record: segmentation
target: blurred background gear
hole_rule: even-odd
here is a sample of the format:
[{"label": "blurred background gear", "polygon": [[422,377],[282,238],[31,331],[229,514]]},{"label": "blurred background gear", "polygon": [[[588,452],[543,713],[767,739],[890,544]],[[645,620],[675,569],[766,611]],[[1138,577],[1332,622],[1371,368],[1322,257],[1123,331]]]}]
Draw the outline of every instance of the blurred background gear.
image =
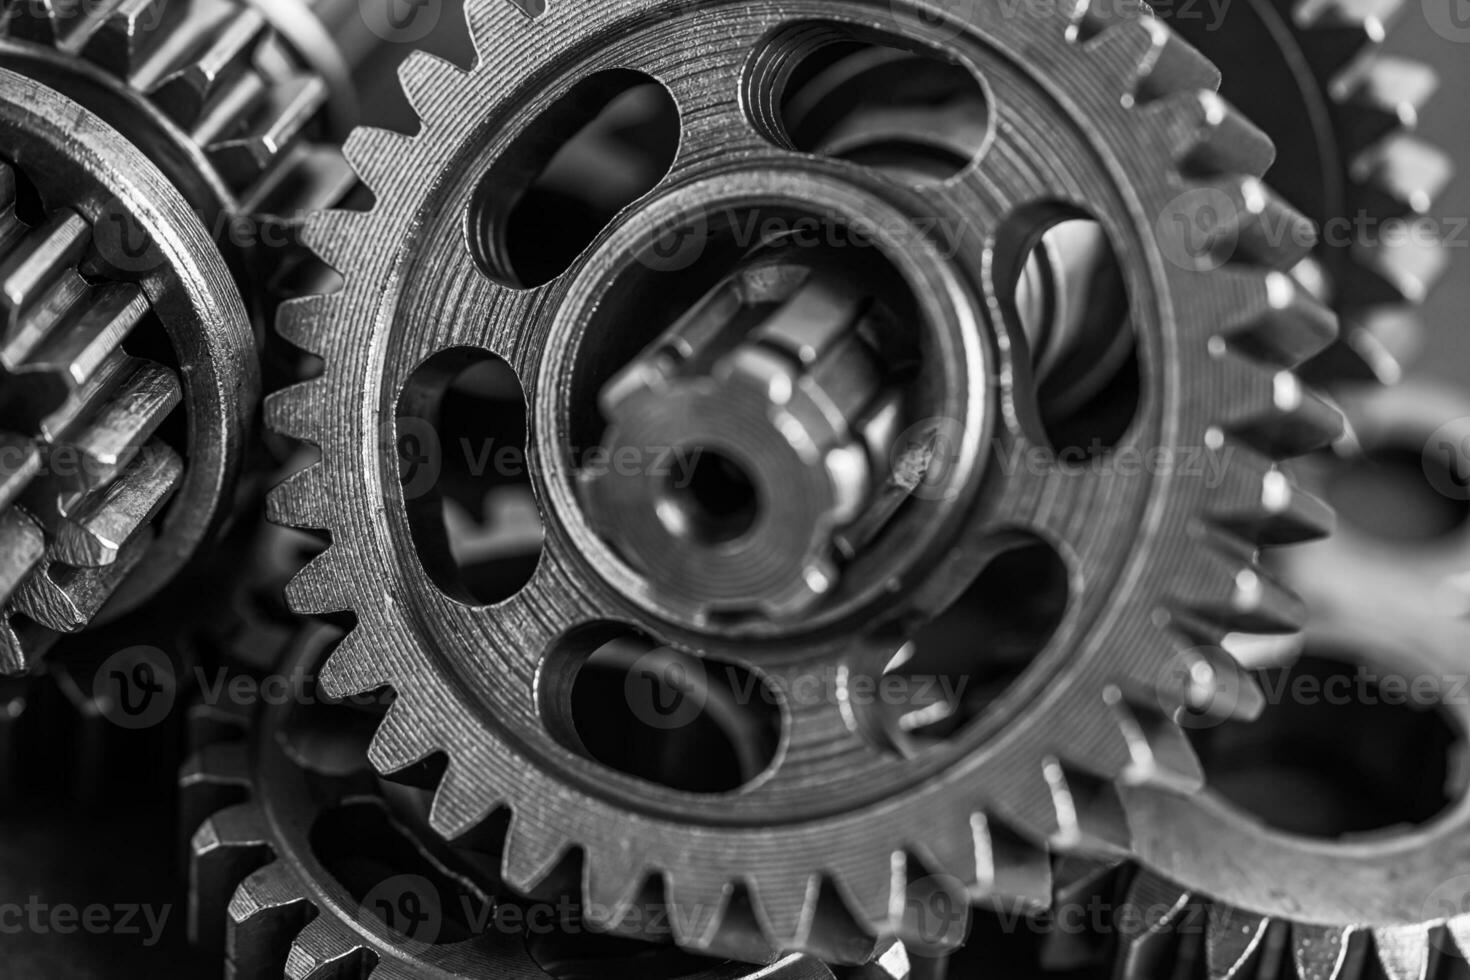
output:
[{"label": "blurred background gear", "polygon": [[1394,24],[1405,17],[1404,3],[1365,4],[1339,0],[1250,0],[1207,8],[1204,4],[1168,6],[1165,19],[1222,70],[1222,93],[1275,141],[1278,156],[1267,176],[1275,189],[1316,223],[1321,240],[1312,260],[1296,270],[1299,278],[1332,305],[1341,317],[1341,341],[1315,364],[1319,376],[1399,381],[1406,362],[1424,344],[1419,309],[1451,261],[1434,208],[1455,170],[1449,153],[1415,135],[1421,113],[1439,87],[1436,70],[1418,58],[1396,56],[1381,49]]},{"label": "blurred background gear", "polygon": [[1194,724],[1192,734],[1207,776],[1207,790],[1191,797],[1136,788],[1123,792],[1140,864],[1122,899],[1120,973],[1129,980],[1206,975],[1213,977],[1444,978],[1462,975],[1470,947],[1470,859],[1464,827],[1470,807],[1465,759],[1467,648],[1465,572],[1470,566],[1470,453],[1470,400],[1462,393],[1414,383],[1391,389],[1363,388],[1343,397],[1350,430],[1334,451],[1303,462],[1310,479],[1338,508],[1340,522],[1334,537],[1283,557],[1281,573],[1306,599],[1313,615],[1303,636],[1290,641],[1236,639],[1241,657],[1256,667],[1265,696],[1260,717],[1251,723]]},{"label": "blurred background gear", "polygon": [[[275,491],[273,515],[290,525],[329,529],[333,545],[290,586],[295,609],[357,618],[322,677],[335,695],[392,686],[397,695],[370,752],[380,770],[400,773],[447,754],[431,822],[452,837],[506,814],[504,878],[521,892],[550,886],[580,857],[586,897],[612,928],[646,889],[665,889],[683,946],[753,959],[791,948],[861,962],[875,935],[906,935],[913,891],[1048,900],[1045,846],[1125,845],[1111,779],[1192,784],[1198,772],[1168,714],[1189,696],[1167,669],[1177,654],[1235,629],[1290,629],[1296,603],[1255,565],[1257,547],[1320,534],[1325,514],[1276,464],[1333,436],[1338,419],[1290,370],[1332,338],[1333,317],[1283,272],[1308,254],[1310,229],[1256,180],[1272,156],[1267,140],[1213,94],[1214,70],[1154,20],[1038,9],[937,24],[895,5],[890,33],[844,29],[832,9],[597,6],[526,11],[491,1],[468,10],[482,60],[471,74],[427,57],[406,64],[405,87],[425,122],[417,137],[359,130],[348,152],[378,202],[370,213],[330,212],[307,223],[306,239],[345,279],[343,290],[291,306],[281,332],[327,362],[324,375],[273,397],[267,415],[278,431],[320,446],[324,459]],[[534,440],[517,448],[546,524],[539,561],[520,590],[486,598],[463,579],[435,486],[461,449],[444,409],[473,372],[499,367],[518,380]],[[650,162],[632,200],[583,202],[589,238],[543,223],[542,201],[566,202],[600,113],[654,106],[637,131]],[[1052,346],[1097,334],[1034,299],[1047,280],[1075,285],[1089,313],[1111,301],[1128,357],[1090,357],[1117,369],[1084,400],[1053,399],[1041,372],[1071,363]],[[667,773],[620,748],[648,734],[678,739],[703,718],[710,734],[745,732],[727,767]],[[922,625],[990,603],[1023,655],[976,668],[964,627],[941,628],[959,647],[923,643]],[[1117,451],[1230,456],[1223,483],[1122,473],[1106,462]],[[851,696],[858,684],[938,675],[980,696],[914,698],[890,711]],[[904,119],[914,108],[953,127],[924,139]],[[1065,243],[1045,233],[1080,218],[1101,231]],[[1018,66],[980,36],[993,30],[1028,51]],[[1076,257],[1060,277],[1045,274],[1055,255]],[[501,476],[499,453],[471,464]],[[679,479],[680,449],[699,457]],[[848,273],[832,283],[824,256]]]}]

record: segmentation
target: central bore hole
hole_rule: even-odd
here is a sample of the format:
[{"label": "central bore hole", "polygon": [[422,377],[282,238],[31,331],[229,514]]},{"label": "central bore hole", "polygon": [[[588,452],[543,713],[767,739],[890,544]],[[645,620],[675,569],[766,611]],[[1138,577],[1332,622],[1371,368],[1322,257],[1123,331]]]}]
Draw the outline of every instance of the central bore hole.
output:
[{"label": "central bore hole", "polygon": [[686,457],[693,464],[686,469],[676,466],[670,468],[665,496],[659,507],[661,518],[672,533],[708,545],[724,544],[742,537],[754,527],[760,508],[759,492],[749,473],[727,455],[708,449],[700,449]]}]

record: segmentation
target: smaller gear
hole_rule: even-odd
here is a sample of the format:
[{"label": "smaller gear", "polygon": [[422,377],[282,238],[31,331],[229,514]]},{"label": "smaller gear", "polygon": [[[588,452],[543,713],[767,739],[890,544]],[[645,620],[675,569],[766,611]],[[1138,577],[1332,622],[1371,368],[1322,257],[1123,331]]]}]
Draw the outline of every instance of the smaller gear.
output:
[{"label": "smaller gear", "polygon": [[[493,864],[441,842],[427,827],[427,796],[421,791],[381,782],[366,755],[376,712],[321,700],[312,675],[341,637],[340,631],[323,625],[304,625],[284,652],[281,690],[291,692],[287,698],[267,697],[264,682],[259,703],[201,704],[190,713],[196,751],[180,772],[182,827],[190,835],[190,934],[195,943],[225,951],[230,976],[238,978],[497,977],[537,980],[658,976],[691,980],[836,980],[827,966],[794,956],[767,967],[747,966],[690,956],[668,946],[588,934],[570,901],[546,918],[506,901]],[[900,952],[872,969],[888,980],[905,980],[907,968]]]}]

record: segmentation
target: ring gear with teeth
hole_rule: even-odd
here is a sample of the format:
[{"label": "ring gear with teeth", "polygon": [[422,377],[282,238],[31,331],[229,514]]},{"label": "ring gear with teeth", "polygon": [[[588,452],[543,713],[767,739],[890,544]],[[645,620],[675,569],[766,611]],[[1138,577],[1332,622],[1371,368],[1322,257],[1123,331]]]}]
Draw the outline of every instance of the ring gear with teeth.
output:
[{"label": "ring gear with teeth", "polygon": [[[106,606],[114,612],[133,607],[169,579],[222,520],[224,494],[240,464],[252,399],[259,386],[249,321],[218,252],[180,196],[140,152],[89,112],[32,80],[0,70],[0,121],[9,160],[0,164],[4,256],[1,263],[0,429],[6,452],[0,463],[0,519],[4,537],[0,575],[0,662],[7,673],[25,670],[56,635],[85,627]],[[93,233],[104,216],[121,217],[143,237],[149,269],[130,276],[111,269],[113,256]],[[179,406],[189,419],[187,440],[173,448],[153,435]],[[123,345],[142,344],[150,357],[129,357]]]},{"label": "ring gear with teeth", "polygon": [[1218,21],[1179,11],[1169,22],[1222,70],[1222,93],[1273,139],[1279,155],[1267,177],[1276,191],[1325,230],[1313,269],[1303,268],[1303,279],[1321,292],[1341,318],[1340,340],[1314,364],[1314,376],[1395,382],[1421,341],[1418,309],[1450,261],[1437,229],[1425,223],[1402,235],[1388,233],[1393,221],[1425,219],[1454,172],[1450,156],[1413,135],[1420,112],[1438,87],[1436,73],[1427,65],[1380,51],[1402,2],[1356,3],[1345,0],[1250,0],[1221,7]]},{"label": "ring gear with teeth", "polygon": [[[1307,251],[1272,246],[1265,223],[1302,224],[1256,181],[1272,160],[1269,142],[1214,94],[1216,71],[1154,19],[1060,13],[1055,5],[976,5],[970,22],[908,3],[552,3],[535,17],[502,0],[484,0],[467,11],[480,61],[468,74],[431,58],[410,59],[401,76],[424,125],[416,137],[359,129],[346,151],[378,202],[370,213],[329,212],[308,222],[306,242],[346,278],[343,291],[291,304],[280,322],[285,337],[326,360],[324,376],[271,397],[269,424],[321,448],[322,461],[274,491],[273,517],[293,526],[329,529],[333,545],[293,582],[288,598],[301,613],[353,613],[357,623],[324,670],[323,685],[336,696],[390,685],[398,695],[372,746],[373,764],[390,773],[447,755],[431,821],[451,838],[505,813],[504,878],[526,892],[578,859],[587,906],[607,910],[607,927],[646,889],[663,887],[684,946],[750,960],[797,948],[837,961],[862,960],[876,935],[903,935],[906,892],[933,886],[1048,904],[1046,846],[1122,840],[1112,779],[1195,784],[1199,772],[1170,715],[1190,693],[1169,665],[1232,629],[1287,629],[1297,607],[1255,564],[1256,547],[1320,534],[1320,508],[1291,489],[1276,460],[1332,438],[1337,417],[1297,381],[1290,368],[1332,339],[1333,319],[1284,272]],[[1229,457],[1222,486],[1176,475],[1078,475],[1054,465],[997,479],[972,457],[946,473],[948,492],[915,504],[880,533],[908,533],[883,580],[826,601],[793,633],[788,624],[730,625],[652,613],[651,587],[586,528],[566,461],[564,370],[584,307],[595,306],[611,269],[627,270],[670,218],[761,201],[846,215],[854,207],[897,217],[959,207],[967,220],[951,261],[911,234],[888,257],[924,283],[941,389],[972,453],[992,436],[1007,449],[1044,444],[1024,407],[1013,332],[991,326],[981,303],[992,229],[974,217],[1056,198],[1090,209],[1122,246],[1148,394],[1130,436],[1134,443]],[[902,642],[882,629],[931,616],[958,595],[982,561],[986,534],[1018,526],[1064,543],[1082,591],[1039,663],[977,731],[907,759],[878,749],[843,716],[840,696],[787,706],[782,753],[759,782],[717,798],[672,792],[593,764],[549,734],[535,691],[544,654],[577,624],[630,620],[666,643],[744,666],[778,687],[824,666],[886,662]],[[498,606],[474,607],[442,593],[415,554],[393,436],[400,392],[426,359],[469,345],[498,353],[521,375],[533,417],[530,471],[549,526],[540,566],[522,592]],[[777,31],[817,20],[829,34],[882,24],[988,79],[992,138],[983,156],[951,181],[926,187],[777,146],[746,116],[739,86],[752,52]],[[685,125],[671,173],[560,276],[533,290],[493,281],[464,235],[482,175],[527,119],[596,68],[642,69],[671,91]],[[1232,256],[1192,252],[1181,221],[1157,220],[1197,199],[1204,186],[1239,201]]]},{"label": "ring gear with teeth", "polygon": [[[1189,797],[1137,788],[1124,791],[1140,867],[1127,887],[1123,905],[1143,928],[1120,929],[1120,977],[1133,980],[1173,975],[1174,963],[1194,962],[1197,976],[1231,980],[1294,976],[1339,980],[1441,980],[1461,976],[1470,957],[1470,910],[1464,903],[1470,881],[1470,854],[1465,843],[1470,802],[1461,772],[1447,781],[1448,805],[1423,824],[1402,824],[1335,839],[1281,831],[1207,790]],[[1303,634],[1261,650],[1268,664],[1315,651],[1379,677],[1434,681],[1437,709],[1461,731],[1470,721],[1470,710],[1458,692],[1470,633],[1463,616],[1470,531],[1460,524],[1442,538],[1391,540],[1376,526],[1356,525],[1345,517],[1331,538],[1284,555],[1283,578],[1300,589],[1312,612]],[[1361,459],[1424,458],[1414,475],[1427,483],[1446,457],[1463,468],[1470,406],[1458,392],[1412,382],[1395,388],[1361,387],[1341,400],[1353,439],[1343,438],[1341,458],[1312,458],[1307,484],[1324,485]],[[1403,759],[1388,743],[1373,743],[1371,751],[1395,766]],[[1423,486],[1422,494],[1450,493],[1463,502],[1464,486]],[[1379,705],[1392,696],[1386,687],[1366,695]],[[1414,693],[1409,705],[1422,710],[1426,695]]]},{"label": "ring gear with teeth", "polygon": [[[301,703],[199,704],[190,713],[194,753],[180,771],[181,825],[190,836],[190,935],[194,943],[223,950],[233,978],[492,977],[518,980],[655,975],[686,980],[836,980],[830,968],[809,958],[793,956],[765,967],[699,960],[665,946],[630,941],[556,945],[557,933],[523,932],[508,925],[531,917],[508,918],[492,871],[442,842],[422,823],[421,791],[388,786],[403,799],[391,800],[367,759],[366,711],[321,700],[311,684],[314,671],[342,634],[334,627],[307,624],[282,647],[281,676],[304,695]],[[441,910],[442,920],[411,918],[397,910],[401,898],[419,902],[423,910]],[[402,919],[383,918],[378,899],[384,896]],[[892,980],[906,980],[906,973],[882,973]]]}]

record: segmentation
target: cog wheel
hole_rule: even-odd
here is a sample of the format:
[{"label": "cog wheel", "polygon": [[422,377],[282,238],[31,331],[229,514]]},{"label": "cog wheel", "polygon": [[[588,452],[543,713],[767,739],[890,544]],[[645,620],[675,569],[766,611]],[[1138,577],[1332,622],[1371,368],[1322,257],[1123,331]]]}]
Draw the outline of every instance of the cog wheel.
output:
[{"label": "cog wheel", "polygon": [[[169,579],[222,520],[221,493],[239,467],[251,402],[259,386],[249,322],[224,264],[181,198],[135,148],[85,110],[39,83],[5,72],[0,75],[0,106],[8,159],[0,162],[0,200],[4,206],[0,348],[0,428],[6,452],[0,467],[0,511],[5,557],[0,582],[0,662],[8,673],[26,669],[57,634],[78,631],[101,612],[131,608]],[[125,270],[96,229],[103,218],[123,221],[145,261]],[[132,357],[124,346],[148,355]]]},{"label": "cog wheel", "polygon": [[[1333,712],[1400,706],[1393,728],[1357,715],[1365,747],[1333,754],[1331,742],[1352,744],[1360,732],[1293,706],[1298,694],[1267,710],[1297,713],[1263,717],[1217,748],[1222,760],[1307,758],[1324,774],[1335,765],[1352,774],[1353,788],[1345,797],[1306,792],[1307,766],[1273,780],[1269,762],[1250,772],[1257,790],[1295,803],[1270,823],[1238,802],[1249,797],[1208,790],[1190,798],[1137,788],[1124,791],[1140,866],[1127,890],[1124,906],[1152,912],[1130,917],[1146,926],[1125,931],[1120,974],[1128,979],[1171,975],[1172,964],[1194,962],[1211,978],[1305,977],[1437,980],[1462,975],[1470,948],[1470,910],[1463,905],[1470,864],[1464,841],[1470,794],[1454,748],[1470,715],[1463,698],[1467,537],[1464,486],[1442,481],[1464,470],[1470,406],[1459,393],[1416,384],[1351,392],[1342,401],[1353,436],[1341,445],[1342,458],[1313,461],[1343,516],[1334,537],[1290,554],[1282,575],[1302,590],[1313,616],[1296,644],[1264,646],[1255,656],[1265,666],[1290,663],[1284,677],[1305,676],[1316,686],[1282,686],[1282,691],[1315,691],[1300,703],[1335,705]],[[1413,775],[1425,801],[1393,781],[1405,757],[1419,760]],[[1431,774],[1437,757],[1445,764],[1445,778],[1437,783]],[[1436,509],[1456,520],[1422,524]]]},{"label": "cog wheel", "polygon": [[[366,759],[369,713],[318,699],[312,680],[315,668],[341,636],[340,630],[306,624],[283,650],[284,678],[300,699],[240,705],[200,704],[190,713],[197,751],[181,769],[182,826],[192,831],[190,929],[194,942],[225,949],[230,977],[511,977],[532,980],[653,975],[699,980],[835,980],[832,971],[816,961],[794,956],[768,966],[746,966],[696,958],[668,946],[580,934],[574,905],[563,903],[539,928],[525,909],[509,917],[492,868],[445,845],[426,827],[420,791],[382,785]],[[418,918],[398,914],[409,902],[425,911]],[[906,974],[883,973],[892,980],[904,980]]]},{"label": "cog wheel", "polygon": [[[1047,846],[1126,845],[1112,780],[1195,786],[1199,772],[1171,715],[1190,695],[1171,663],[1233,629],[1290,629],[1297,603],[1255,564],[1257,545],[1306,539],[1324,531],[1321,507],[1295,491],[1276,461],[1331,439],[1339,420],[1290,370],[1332,338],[1334,319],[1285,272],[1310,251],[1310,229],[1255,178],[1271,161],[1270,143],[1215,95],[1216,71],[1153,18],[980,4],[967,19],[905,3],[553,3],[545,9],[484,0],[467,11],[480,60],[470,73],[426,57],[408,61],[401,76],[424,125],[416,137],[359,129],[346,149],[377,202],[369,213],[329,212],[308,222],[305,240],[346,279],[343,291],[291,304],[280,322],[284,337],[325,359],[324,375],[269,399],[269,424],[322,449],[322,461],[274,491],[274,519],[330,532],[333,545],[292,583],[288,599],[300,613],[353,613],[357,623],[323,671],[322,685],[337,697],[390,685],[398,696],[373,742],[372,763],[392,774],[445,755],[431,821],[451,838],[504,816],[504,879],[526,893],[580,865],[582,895],[610,929],[647,888],[664,891],[681,946],[752,961],[799,949],[838,963],[866,960],[876,937],[913,933],[905,902],[916,890],[1049,903]],[[489,607],[468,601],[443,573],[443,532],[427,522],[399,441],[442,401],[446,374],[490,355],[514,368],[530,406],[529,472],[547,527],[539,566],[520,593]],[[695,675],[744,671],[772,691],[778,747],[766,769],[731,792],[686,793],[599,763],[576,731],[571,692],[589,651],[630,626]],[[775,511],[813,506],[820,535],[801,527],[800,552],[821,557],[824,582],[788,577],[753,609],[726,602],[693,576],[673,576],[721,548],[691,522],[665,568],[589,517],[590,447],[615,460],[644,411],[687,446],[727,457]],[[1047,230],[1080,213],[1093,217],[1119,258],[1142,395],[1116,442],[1086,465],[1064,466],[1042,429],[1023,322],[1005,298]],[[879,709],[858,703],[854,679],[894,676],[912,632],[944,611],[1019,537],[1064,554],[1065,615],[1015,681],[948,738],[888,740]],[[985,96],[982,142],[939,182],[877,162],[796,150],[775,109],[805,54],[883,42],[962,72]],[[667,92],[682,122],[669,172],[550,276],[518,275],[505,218],[560,136],[573,131],[631,74]],[[831,290],[823,250],[778,233],[738,240],[749,219],[837,231],[862,221],[872,246],[845,254]],[[688,407],[684,431],[656,397],[619,405],[614,426],[598,410],[619,370],[635,362],[658,365],[625,376]],[[855,341],[877,352],[882,384],[843,386],[822,370]],[[791,552],[759,505],[732,548],[756,541],[743,572]],[[722,430],[715,391],[756,391],[764,376],[772,406]],[[1219,466],[1213,482],[1182,466],[1142,472],[1107,462],[1148,450]],[[751,356],[721,359],[734,317],[762,340]],[[898,431],[878,423],[890,388],[901,392]],[[1239,220],[1225,228],[1200,221],[1222,197]],[[730,512],[727,476],[711,510]]]},{"label": "cog wheel", "polygon": [[1341,317],[1340,341],[1314,365],[1320,376],[1395,383],[1420,343],[1422,328],[1417,309],[1449,264],[1438,227],[1422,223],[1454,173],[1450,155],[1412,135],[1420,113],[1437,88],[1437,74],[1427,65],[1379,51],[1402,5],[1396,1],[1368,4],[1334,0],[1251,0],[1209,12],[1179,5],[1167,20],[1222,70],[1222,93],[1274,140],[1279,155],[1268,177],[1282,197],[1313,220],[1323,234],[1312,264],[1299,270],[1303,281],[1319,291]]}]

